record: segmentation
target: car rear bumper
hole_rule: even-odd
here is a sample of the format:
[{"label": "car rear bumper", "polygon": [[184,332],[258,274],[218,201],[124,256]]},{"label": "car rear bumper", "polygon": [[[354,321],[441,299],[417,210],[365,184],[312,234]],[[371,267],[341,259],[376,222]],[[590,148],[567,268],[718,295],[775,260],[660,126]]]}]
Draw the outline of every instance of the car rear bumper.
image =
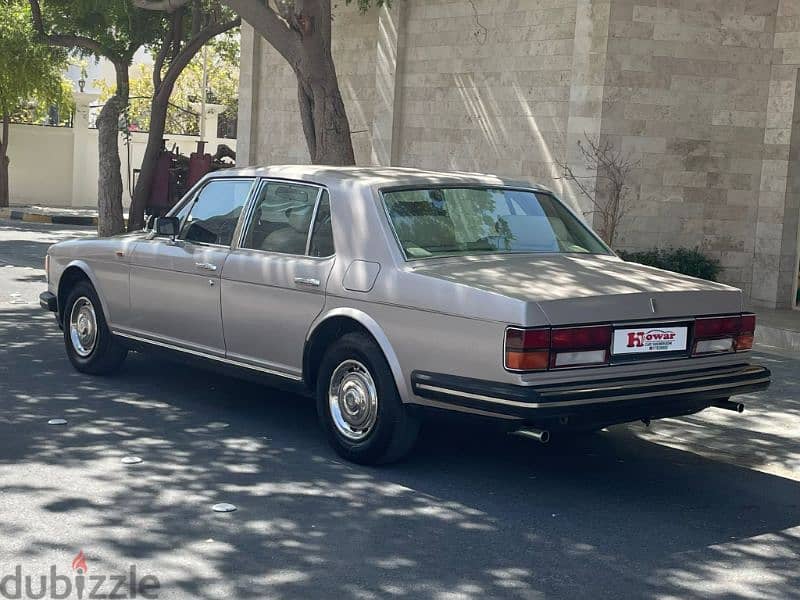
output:
[{"label": "car rear bumper", "polygon": [[763,390],[769,386],[771,373],[767,368],[751,364],[709,368],[659,375],[624,377],[600,381],[522,386],[416,371],[411,376],[413,394],[431,401],[439,408],[451,408],[519,419],[532,423],[552,422],[567,427],[593,427],[644,419],[651,419],[688,414],[699,411],[733,395]]},{"label": "car rear bumper", "polygon": [[39,295],[40,303],[41,307],[52,312],[57,312],[58,308],[56,295],[51,292],[47,291],[43,292]]}]

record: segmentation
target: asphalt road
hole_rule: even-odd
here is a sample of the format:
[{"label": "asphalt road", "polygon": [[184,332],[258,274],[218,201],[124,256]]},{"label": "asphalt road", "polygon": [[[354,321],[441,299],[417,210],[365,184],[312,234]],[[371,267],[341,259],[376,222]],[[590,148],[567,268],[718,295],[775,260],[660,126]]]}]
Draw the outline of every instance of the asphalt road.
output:
[{"label": "asphalt road", "polygon": [[[0,222],[0,578],[20,568],[21,577],[47,575],[51,567],[72,578],[71,561],[82,549],[90,575],[126,574],[134,564],[138,575],[158,577],[158,598],[751,598],[782,599],[800,596],[800,359],[757,353],[773,369],[776,384],[767,392],[744,397],[749,409],[743,416],[712,409],[698,416],[655,423],[648,433],[641,425],[618,427],[573,443],[548,446],[442,423],[427,424],[418,448],[407,462],[375,470],[343,463],[330,451],[317,427],[311,401],[142,354],[132,354],[119,376],[98,379],[73,372],[64,355],[60,330],[35,300],[43,285],[40,267],[48,243],[86,230]],[[239,510],[225,514],[210,511],[215,502],[233,502]],[[130,454],[143,458],[142,464],[127,466],[119,461]],[[65,418],[67,425],[47,425],[50,418]]]}]

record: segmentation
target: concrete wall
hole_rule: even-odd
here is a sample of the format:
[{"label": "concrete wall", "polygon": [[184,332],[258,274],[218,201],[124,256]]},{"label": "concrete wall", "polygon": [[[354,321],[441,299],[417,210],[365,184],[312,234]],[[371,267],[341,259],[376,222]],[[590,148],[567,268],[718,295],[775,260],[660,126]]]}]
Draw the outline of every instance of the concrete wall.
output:
[{"label": "concrete wall", "polygon": [[[76,111],[73,128],[12,124],[10,130],[9,156],[10,160],[10,195],[12,204],[58,207],[97,207],[98,164],[98,131],[89,127],[89,106],[97,97],[92,94],[76,94]],[[129,182],[135,184],[132,172],[141,166],[148,134],[141,132],[133,132],[129,144],[121,134],[119,142],[124,205],[129,206],[131,197]],[[180,152],[187,156],[196,150],[197,136],[167,135],[168,148],[177,143]],[[218,144],[223,143],[235,148],[237,140],[208,138],[207,150],[214,154]],[[216,113],[208,117],[207,131],[216,131]]]},{"label": "concrete wall", "polygon": [[72,206],[73,140],[72,130],[68,128],[58,128],[28,125],[11,125],[10,130],[9,157],[10,195],[13,204],[38,204],[60,207]]},{"label": "concrete wall", "polygon": [[[637,165],[631,178],[633,210],[623,225],[617,247],[638,250],[658,246],[697,246],[723,263],[722,280],[742,288],[755,305],[789,306],[797,282],[800,199],[800,115],[798,77],[800,62],[800,0],[419,0],[408,0],[360,16],[354,7],[338,6],[334,22],[334,50],[359,163],[486,171],[531,179],[554,188],[591,220],[590,205],[575,186],[566,185],[555,162],[567,161],[589,190],[603,198],[602,179],[584,165],[576,144],[587,135],[620,149]],[[252,105],[240,114],[240,131],[249,138],[242,160],[252,163],[306,162],[308,158],[299,123],[293,73],[275,52],[244,26],[241,98]]]}]

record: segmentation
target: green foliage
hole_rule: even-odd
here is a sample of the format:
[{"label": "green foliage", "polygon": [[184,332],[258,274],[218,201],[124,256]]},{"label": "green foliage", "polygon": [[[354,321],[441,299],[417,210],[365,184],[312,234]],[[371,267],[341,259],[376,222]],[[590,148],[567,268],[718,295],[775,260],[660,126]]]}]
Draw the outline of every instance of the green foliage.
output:
[{"label": "green foliage", "polygon": [[29,3],[21,0],[0,0],[0,83],[0,111],[16,117],[23,111],[37,108],[41,110],[52,104],[61,105],[62,111],[67,112],[70,107],[70,96],[64,86],[61,74],[66,65],[66,53],[38,42],[32,25]]},{"label": "green foliage", "polygon": [[163,32],[162,13],[135,8],[130,0],[40,0],[46,33],[55,34],[83,35],[99,43],[101,52],[92,52],[76,47],[76,51],[83,55],[94,55],[129,63],[138,49],[159,39]]},{"label": "green foliage", "polygon": [[711,281],[716,281],[721,269],[719,261],[705,255],[697,248],[692,249],[684,248],[662,248],[636,252],[619,251],[619,256],[625,260],[651,266]]},{"label": "green foliage", "polygon": [[[68,126],[71,122],[75,106],[73,94],[74,90],[72,81],[62,75],[60,83],[61,96],[55,97],[49,96],[45,98],[32,97],[18,106],[10,115],[13,122],[30,124]],[[58,118],[57,122],[51,122],[52,114],[51,107],[57,108]]]},{"label": "green foliage", "polygon": [[[238,106],[239,62],[239,30],[219,36],[207,44],[208,74],[208,92],[207,101],[224,105],[224,112],[235,116]],[[190,105],[195,102],[199,102],[202,95],[203,73],[203,56],[201,50],[185,68],[178,79],[170,99],[171,105],[168,111],[166,127],[166,134],[198,135],[199,129],[197,114],[193,112]],[[130,82],[130,102],[128,116],[131,126],[138,130],[149,131],[151,102],[153,90],[152,65],[139,65],[138,70],[133,73]],[[101,90],[101,100],[104,101],[114,94],[115,86],[104,82],[97,82]],[[206,132],[212,136],[216,136],[216,132]]]}]

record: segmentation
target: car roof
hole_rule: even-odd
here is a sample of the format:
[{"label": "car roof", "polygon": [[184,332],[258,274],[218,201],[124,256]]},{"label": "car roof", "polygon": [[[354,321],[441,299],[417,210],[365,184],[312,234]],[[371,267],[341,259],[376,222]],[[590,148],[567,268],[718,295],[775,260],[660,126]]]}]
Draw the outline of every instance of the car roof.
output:
[{"label": "car roof", "polygon": [[337,187],[342,184],[357,182],[375,188],[402,186],[433,185],[469,185],[519,187],[549,191],[544,186],[533,185],[529,182],[495,175],[478,173],[433,171],[400,167],[348,167],[313,165],[276,165],[265,167],[240,167],[215,172],[212,176],[221,177],[269,177],[302,181],[332,187]]}]

